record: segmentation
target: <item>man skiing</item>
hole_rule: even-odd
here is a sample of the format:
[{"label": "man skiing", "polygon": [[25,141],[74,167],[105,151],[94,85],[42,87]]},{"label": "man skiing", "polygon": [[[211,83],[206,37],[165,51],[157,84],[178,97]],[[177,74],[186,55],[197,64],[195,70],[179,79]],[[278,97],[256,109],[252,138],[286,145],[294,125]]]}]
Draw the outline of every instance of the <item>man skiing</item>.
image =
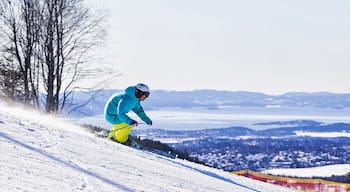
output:
[{"label": "man skiing", "polygon": [[140,83],[135,86],[131,86],[126,88],[124,92],[115,94],[110,97],[105,106],[104,114],[107,121],[112,124],[112,128],[109,133],[108,137],[120,143],[128,143],[128,136],[133,127],[138,125],[138,122],[130,118],[126,113],[132,110],[134,112],[148,125],[152,125],[152,121],[146,114],[141,106],[140,101],[144,101],[150,94],[150,90],[148,86],[144,84]]}]

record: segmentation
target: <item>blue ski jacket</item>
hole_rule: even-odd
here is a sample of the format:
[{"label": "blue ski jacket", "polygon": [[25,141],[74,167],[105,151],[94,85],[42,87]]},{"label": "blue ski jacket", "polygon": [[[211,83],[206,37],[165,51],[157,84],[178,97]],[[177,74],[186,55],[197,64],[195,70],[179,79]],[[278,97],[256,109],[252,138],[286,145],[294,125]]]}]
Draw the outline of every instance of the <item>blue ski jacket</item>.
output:
[{"label": "blue ski jacket", "polygon": [[124,92],[113,94],[108,100],[105,106],[104,113],[105,118],[109,123],[114,124],[119,124],[124,122],[125,123],[130,125],[134,120],[130,118],[127,114],[131,110],[137,114],[144,122],[148,124],[152,124],[152,123],[151,119],[147,116],[142,107],[138,98],[136,98],[135,93],[136,88],[135,86],[131,86],[127,88],[126,88]]}]

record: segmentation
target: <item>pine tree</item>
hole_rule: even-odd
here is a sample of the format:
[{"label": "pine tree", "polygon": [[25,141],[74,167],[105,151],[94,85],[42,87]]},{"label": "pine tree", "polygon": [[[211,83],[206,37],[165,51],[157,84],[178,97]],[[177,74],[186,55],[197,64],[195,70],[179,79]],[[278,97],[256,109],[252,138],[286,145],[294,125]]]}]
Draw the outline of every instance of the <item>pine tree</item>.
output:
[{"label": "pine tree", "polygon": [[11,63],[7,62],[0,61],[0,98],[1,98],[8,101],[15,101],[22,100],[23,94],[19,88],[23,80],[19,70],[16,70]]},{"label": "pine tree", "polygon": [[346,183],[350,183],[350,171],[347,176]]}]

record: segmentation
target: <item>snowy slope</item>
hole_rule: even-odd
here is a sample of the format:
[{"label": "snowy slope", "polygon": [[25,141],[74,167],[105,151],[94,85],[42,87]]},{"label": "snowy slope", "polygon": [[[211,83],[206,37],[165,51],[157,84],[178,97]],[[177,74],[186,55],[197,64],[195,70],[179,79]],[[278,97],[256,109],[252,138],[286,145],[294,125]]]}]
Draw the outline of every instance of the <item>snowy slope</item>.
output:
[{"label": "snowy slope", "polygon": [[68,123],[63,120],[30,111],[10,108],[0,105],[0,191],[51,191],[153,191],[231,191],[270,191],[291,191],[290,189],[284,188],[238,176],[225,172],[178,159],[170,159],[147,152],[130,148],[95,136],[82,128]]},{"label": "snowy slope", "polygon": [[303,177],[307,178],[318,177],[330,177],[334,175],[338,176],[341,175],[347,175],[350,171],[350,164],[338,164],[334,165],[330,165],[317,167],[307,168],[297,168],[273,169],[264,171],[261,173],[276,175],[284,176]]}]

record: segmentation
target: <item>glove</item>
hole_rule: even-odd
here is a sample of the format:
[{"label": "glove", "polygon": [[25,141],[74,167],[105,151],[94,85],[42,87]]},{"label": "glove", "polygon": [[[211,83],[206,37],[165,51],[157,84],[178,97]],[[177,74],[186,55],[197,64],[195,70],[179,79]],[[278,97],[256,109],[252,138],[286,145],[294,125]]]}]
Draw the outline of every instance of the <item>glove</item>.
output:
[{"label": "glove", "polygon": [[138,122],[134,120],[131,120],[130,125],[135,126],[139,125],[138,124]]},{"label": "glove", "polygon": [[152,125],[152,121],[150,120],[151,121],[147,122],[148,123],[146,124],[151,126]]}]

